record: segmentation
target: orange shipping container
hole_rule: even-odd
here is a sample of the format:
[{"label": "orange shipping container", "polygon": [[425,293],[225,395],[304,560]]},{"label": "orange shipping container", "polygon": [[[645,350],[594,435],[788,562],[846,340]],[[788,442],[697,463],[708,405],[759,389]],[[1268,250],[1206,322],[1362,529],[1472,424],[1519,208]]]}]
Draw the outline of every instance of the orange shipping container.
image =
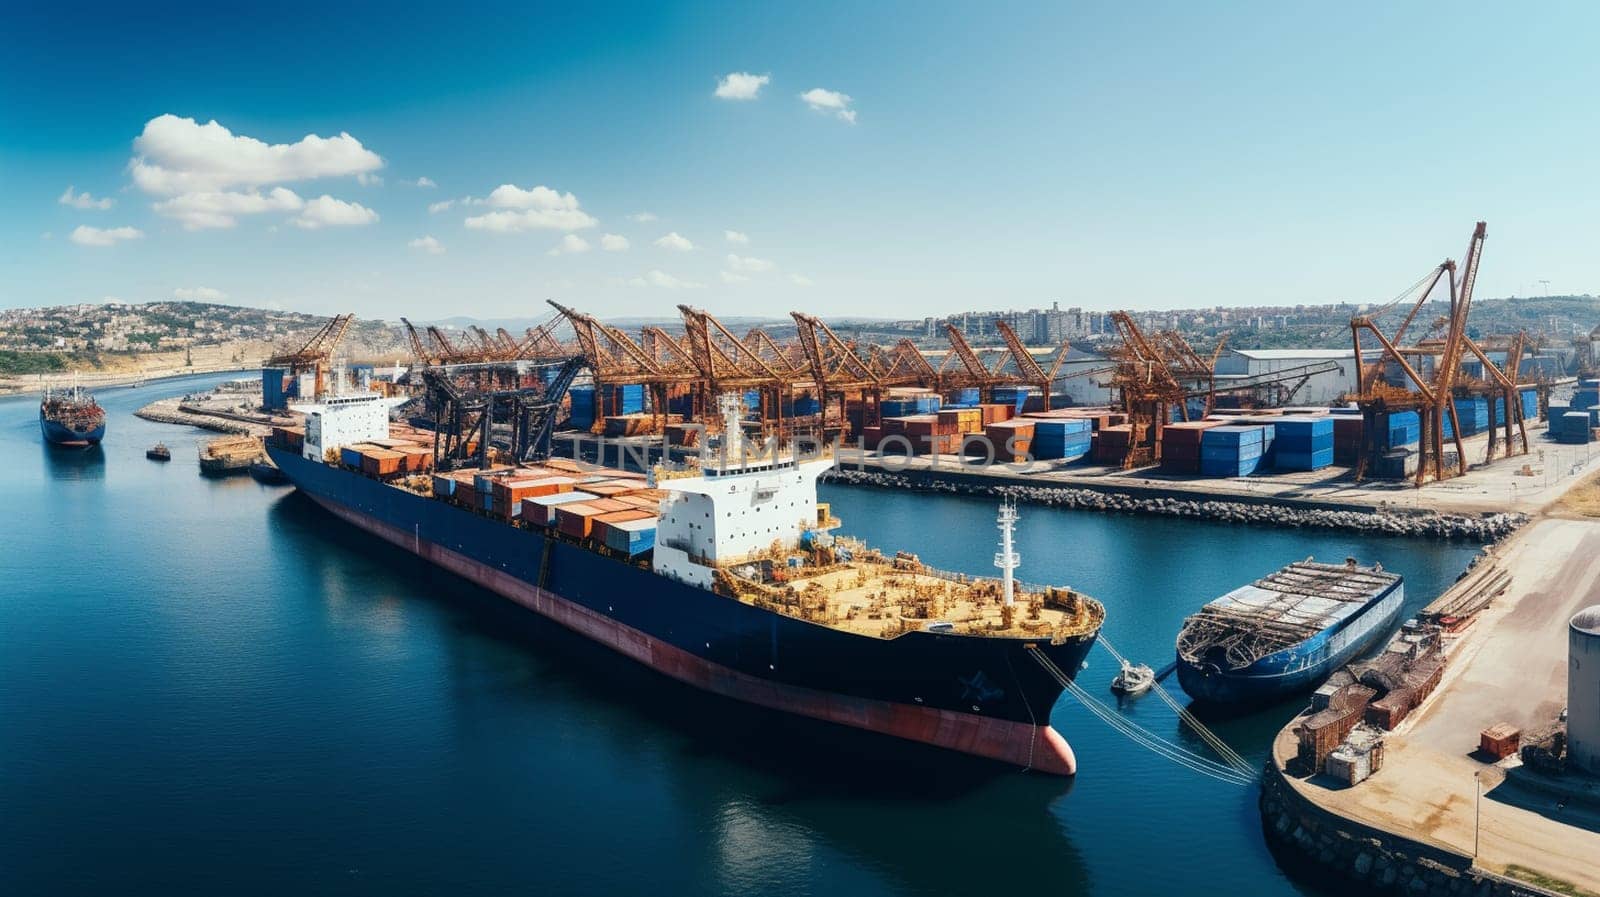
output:
[{"label": "orange shipping container", "polygon": [[593,520],[607,512],[588,503],[574,502],[554,507],[557,530],[574,538],[587,538],[591,535]]},{"label": "orange shipping container", "polygon": [[387,476],[400,472],[402,463],[405,456],[399,452],[376,448],[372,448],[361,451],[362,465],[362,470],[370,475]]}]

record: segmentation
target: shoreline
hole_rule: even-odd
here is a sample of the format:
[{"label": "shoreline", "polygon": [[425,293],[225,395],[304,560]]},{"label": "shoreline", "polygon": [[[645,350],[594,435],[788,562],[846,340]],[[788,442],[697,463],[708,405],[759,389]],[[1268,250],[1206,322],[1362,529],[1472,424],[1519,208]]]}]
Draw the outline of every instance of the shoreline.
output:
[{"label": "shoreline", "polygon": [[[123,388],[193,377],[211,376],[218,374],[259,371],[260,365],[235,366],[231,365],[215,368],[165,369],[153,374],[78,374],[76,379],[79,385],[89,390]],[[72,385],[73,375],[24,375],[30,382],[0,382],[0,397],[39,395],[48,387]]]}]

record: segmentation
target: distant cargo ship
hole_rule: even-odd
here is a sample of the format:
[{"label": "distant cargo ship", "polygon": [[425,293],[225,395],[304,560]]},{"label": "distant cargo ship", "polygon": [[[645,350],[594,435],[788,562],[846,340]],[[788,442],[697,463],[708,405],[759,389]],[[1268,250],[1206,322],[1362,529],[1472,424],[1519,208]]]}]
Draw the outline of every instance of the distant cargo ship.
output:
[{"label": "distant cargo ship", "polygon": [[71,389],[63,393],[47,391],[41,401],[39,413],[40,424],[43,437],[48,443],[61,446],[86,447],[101,443],[105,433],[105,413],[93,397],[75,384]]},{"label": "distant cargo ship", "polygon": [[1376,565],[1364,568],[1351,559],[1342,565],[1317,563],[1309,559],[1288,566],[1256,582],[1215,599],[1186,619],[1177,639],[1177,672],[1182,689],[1196,700],[1218,704],[1262,704],[1308,690],[1373,645],[1398,620],[1404,599],[1403,578]]},{"label": "distant cargo ship", "polygon": [[1078,769],[1071,747],[1050,725],[1050,711],[1064,686],[1046,666],[1072,676],[1079,670],[1105,619],[1101,604],[1068,588],[1025,588],[1011,581],[1012,554],[1001,581],[937,572],[905,553],[889,556],[831,532],[837,522],[816,499],[815,479],[832,461],[744,457],[738,431],[743,408],[735,398],[724,397],[724,458],[691,471],[661,472],[654,483],[565,461],[501,472],[419,473],[390,435],[379,396],[341,396],[307,407],[304,432],[277,432],[266,450],[297,489],[340,518],[675,679],[740,701],[904,738],[1044,772],[1071,775]]}]

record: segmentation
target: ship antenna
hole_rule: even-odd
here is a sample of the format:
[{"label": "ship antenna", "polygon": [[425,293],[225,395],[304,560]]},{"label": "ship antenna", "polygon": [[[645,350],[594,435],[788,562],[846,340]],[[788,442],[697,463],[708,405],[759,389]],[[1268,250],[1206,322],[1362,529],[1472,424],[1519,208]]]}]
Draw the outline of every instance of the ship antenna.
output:
[{"label": "ship antenna", "polygon": [[1008,497],[1002,502],[997,519],[997,524],[1001,534],[1000,551],[995,555],[994,563],[1002,572],[1003,603],[1007,606],[1014,605],[1015,596],[1014,571],[1021,563],[1020,555],[1013,549],[1014,529],[1019,517],[1014,500]]}]

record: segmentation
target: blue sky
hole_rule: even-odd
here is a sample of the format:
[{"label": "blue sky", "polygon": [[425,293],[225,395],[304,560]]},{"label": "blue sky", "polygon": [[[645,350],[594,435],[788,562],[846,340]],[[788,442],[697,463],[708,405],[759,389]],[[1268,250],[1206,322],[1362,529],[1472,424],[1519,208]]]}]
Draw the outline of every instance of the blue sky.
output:
[{"label": "blue sky", "polygon": [[[1597,215],[1597,6],[1549,5],[1532,12],[1509,4],[849,4],[716,4],[447,6],[263,7],[244,12],[116,5],[10,11],[0,39],[0,306],[221,295],[233,302],[381,317],[536,314],[549,297],[604,315],[671,314],[683,302],[725,313],[821,312],[910,318],[980,307],[1068,304],[1101,309],[1387,300],[1444,257],[1460,255],[1476,219],[1490,222],[1479,296],[1600,290]],[[720,80],[738,71],[768,78],[751,99],[718,98]],[[694,248],[656,245],[674,233]]]}]

